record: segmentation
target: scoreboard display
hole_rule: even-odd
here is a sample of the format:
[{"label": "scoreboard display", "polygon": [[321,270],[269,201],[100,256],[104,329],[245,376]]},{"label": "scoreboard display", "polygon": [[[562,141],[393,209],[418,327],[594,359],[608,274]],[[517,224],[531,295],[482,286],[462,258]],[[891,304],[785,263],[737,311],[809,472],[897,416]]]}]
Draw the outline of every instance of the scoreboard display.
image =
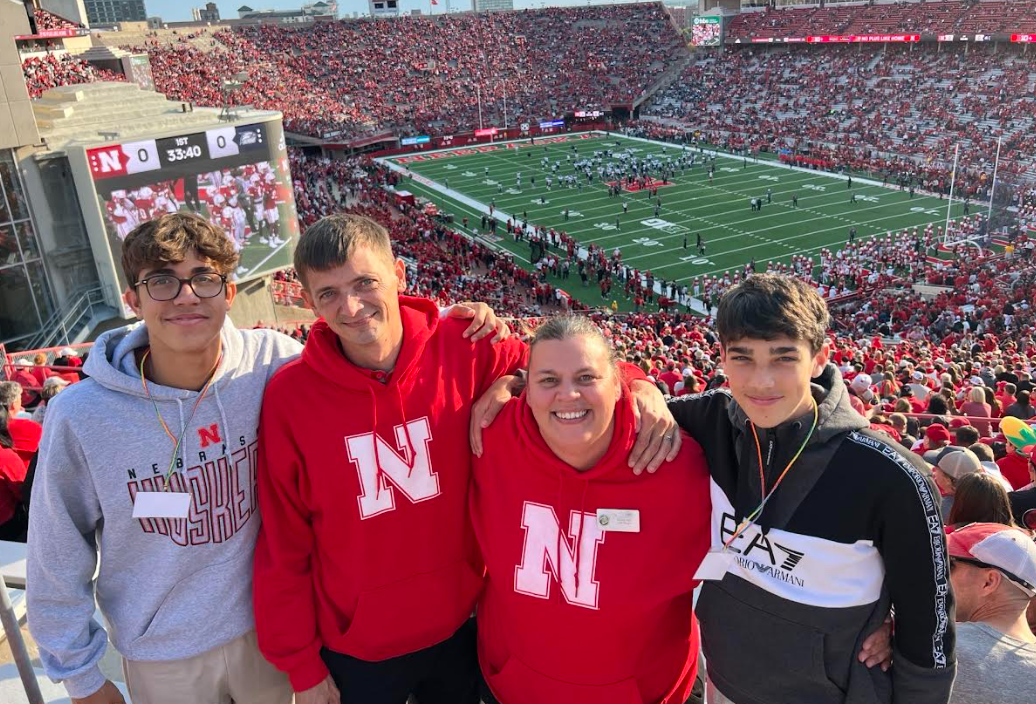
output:
[{"label": "scoreboard display", "polygon": [[168,169],[184,169],[194,171],[202,164],[214,166],[211,162],[268,151],[269,147],[265,124],[221,127],[187,135],[157,139],[152,139],[87,149],[87,159],[91,174],[96,181]]},{"label": "scoreboard display", "polygon": [[[233,277],[240,281],[256,278],[290,265],[299,232],[288,158],[280,121],[268,121],[249,124],[221,124],[201,131],[82,148],[93,191],[96,195],[120,293],[128,285],[119,266],[123,241],[138,225],[170,213],[193,213],[218,226],[231,241],[240,258]],[[126,308],[123,316],[133,315]],[[112,300],[119,298],[113,290]]]}]

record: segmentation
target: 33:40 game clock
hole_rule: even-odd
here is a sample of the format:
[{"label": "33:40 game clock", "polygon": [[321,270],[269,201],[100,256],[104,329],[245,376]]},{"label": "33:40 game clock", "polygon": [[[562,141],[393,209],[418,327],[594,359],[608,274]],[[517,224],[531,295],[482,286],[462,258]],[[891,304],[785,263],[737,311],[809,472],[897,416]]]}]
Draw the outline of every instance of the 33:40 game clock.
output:
[{"label": "33:40 game clock", "polygon": [[204,132],[157,140],[158,153],[162,166],[168,166],[199,161],[208,160],[209,156]]}]

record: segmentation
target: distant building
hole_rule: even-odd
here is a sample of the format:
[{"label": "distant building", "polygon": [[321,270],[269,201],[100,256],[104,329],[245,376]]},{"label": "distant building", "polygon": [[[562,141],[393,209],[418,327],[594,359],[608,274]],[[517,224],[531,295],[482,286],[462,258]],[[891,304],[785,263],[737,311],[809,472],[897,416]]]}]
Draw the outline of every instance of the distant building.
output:
[{"label": "distant building", "polygon": [[111,24],[130,21],[143,22],[147,21],[147,15],[144,0],[83,0],[90,24]]},{"label": "distant building", "polygon": [[296,24],[312,22],[321,19],[337,19],[338,9],[336,0],[325,1],[321,0],[315,3],[305,4],[298,9],[288,10],[272,10],[268,9],[256,10],[246,5],[238,8],[238,19],[245,20],[289,24]]},{"label": "distant building", "polygon": [[693,12],[692,8],[684,6],[666,6],[666,10],[671,17],[675,25],[680,29],[686,29],[689,25]]},{"label": "distant building", "polygon": [[514,9],[513,0],[473,0],[473,12],[499,11],[506,11]]},{"label": "distant building", "polygon": [[370,16],[375,17],[394,17],[401,15],[401,9],[398,0],[368,0],[369,6]]},{"label": "distant building", "polygon": [[217,5],[213,2],[208,2],[204,8],[192,8],[192,17],[195,21],[208,22],[216,22],[220,21],[220,14]]}]

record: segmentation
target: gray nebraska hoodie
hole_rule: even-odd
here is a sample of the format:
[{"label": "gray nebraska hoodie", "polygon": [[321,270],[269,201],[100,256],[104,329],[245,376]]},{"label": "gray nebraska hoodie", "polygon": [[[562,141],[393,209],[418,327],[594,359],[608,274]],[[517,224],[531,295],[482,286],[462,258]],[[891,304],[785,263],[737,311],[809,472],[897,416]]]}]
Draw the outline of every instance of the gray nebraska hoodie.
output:
[{"label": "gray nebraska hoodie", "polygon": [[[133,500],[137,491],[159,490],[175,450],[143,388],[133,352],[149,343],[145,325],[105,332],[94,344],[83,370],[91,377],[68,388],[48,405],[33,491],[28,544],[28,621],[48,676],[65,684],[71,697],[85,697],[98,689],[105,679],[96,665],[106,648],[106,631],[94,619],[94,595],[109,625],[112,643],[130,660],[156,661],[186,659],[228,642],[252,629],[252,559],[259,523],[255,481],[258,419],[265,386],[275,370],[301,352],[300,343],[271,330],[237,330],[227,319],[222,330],[223,355],[212,384],[185,432],[171,488],[192,494],[188,519],[132,519]],[[200,392],[147,384],[170,431],[179,437]]]}]

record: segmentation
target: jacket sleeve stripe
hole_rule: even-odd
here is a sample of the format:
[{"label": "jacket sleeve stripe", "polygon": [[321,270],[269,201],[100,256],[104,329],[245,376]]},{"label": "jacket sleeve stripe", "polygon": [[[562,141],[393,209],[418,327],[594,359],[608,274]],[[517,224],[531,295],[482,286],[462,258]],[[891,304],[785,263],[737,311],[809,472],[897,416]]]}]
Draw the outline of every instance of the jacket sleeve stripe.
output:
[{"label": "jacket sleeve stripe", "polygon": [[950,591],[948,564],[945,555],[945,535],[939,505],[925,476],[894,448],[886,443],[858,432],[853,432],[847,437],[857,444],[877,452],[890,460],[905,473],[914,487],[924,512],[924,518],[929,532],[933,570],[933,579],[936,589],[934,602],[935,614],[935,628],[932,635],[932,657],[935,667],[944,668],[948,666],[948,659],[945,650],[945,641],[949,624],[948,598]]}]

